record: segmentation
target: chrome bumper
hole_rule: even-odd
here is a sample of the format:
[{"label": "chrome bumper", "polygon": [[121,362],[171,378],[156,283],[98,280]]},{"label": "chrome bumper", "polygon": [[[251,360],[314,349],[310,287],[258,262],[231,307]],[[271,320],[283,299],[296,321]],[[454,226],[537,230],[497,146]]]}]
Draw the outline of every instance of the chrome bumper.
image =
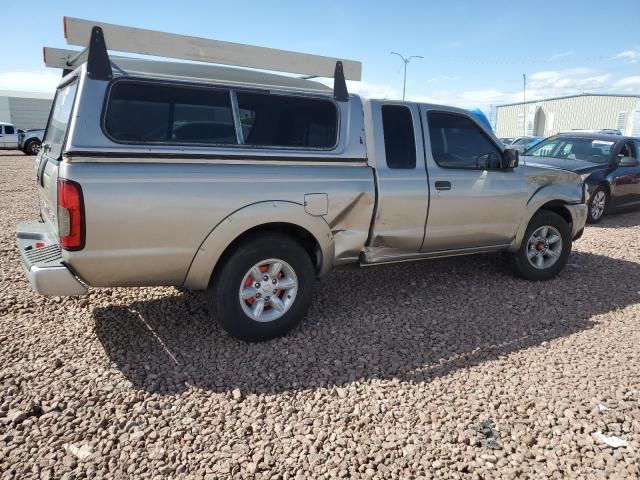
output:
[{"label": "chrome bumper", "polygon": [[[21,255],[23,266],[32,289],[39,294],[53,296],[73,296],[87,293],[87,287],[81,283],[63,262],[60,246],[55,235],[44,222],[21,222],[17,228],[17,244]],[[37,247],[36,242],[42,242],[45,246]]]}]

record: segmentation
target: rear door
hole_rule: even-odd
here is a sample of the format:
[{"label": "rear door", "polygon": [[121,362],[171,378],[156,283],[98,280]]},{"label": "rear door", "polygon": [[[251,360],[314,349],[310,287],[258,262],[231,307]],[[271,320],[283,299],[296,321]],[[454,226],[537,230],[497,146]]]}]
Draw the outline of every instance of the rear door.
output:
[{"label": "rear door", "polygon": [[426,156],[431,194],[428,217],[422,251],[431,252],[500,246],[510,243],[519,227],[528,197],[528,188],[521,169],[500,170],[501,149],[496,141],[469,115],[456,111],[421,105],[421,113],[423,118]]},{"label": "rear door", "polygon": [[367,131],[367,143],[370,160],[375,168],[377,191],[375,214],[368,246],[372,256],[368,261],[384,261],[384,257],[395,257],[402,254],[417,254],[422,243],[429,199],[427,175],[424,163],[424,150],[421,138],[421,126],[418,106],[414,104],[380,101],[369,101],[365,107],[366,115],[372,117],[365,122],[375,127]]},{"label": "rear door", "polygon": [[59,88],[54,100],[49,120],[43,141],[43,145],[36,161],[36,174],[42,215],[46,222],[56,231],[58,230],[57,213],[57,183],[59,164],[66,139],[68,127],[70,121],[77,88],[77,81],[73,81]]}]

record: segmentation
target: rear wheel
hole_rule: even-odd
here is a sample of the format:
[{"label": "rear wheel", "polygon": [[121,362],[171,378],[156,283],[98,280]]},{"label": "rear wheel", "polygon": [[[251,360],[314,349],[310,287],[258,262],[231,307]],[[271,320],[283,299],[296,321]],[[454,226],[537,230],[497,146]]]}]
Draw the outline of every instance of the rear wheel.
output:
[{"label": "rear wheel", "polygon": [[36,155],[39,153],[41,146],[41,142],[37,140],[29,140],[24,146],[23,152],[29,155]]},{"label": "rear wheel", "polygon": [[596,188],[596,189],[591,196],[588,203],[588,211],[587,222],[593,224],[598,223],[604,214],[609,202],[609,197],[607,191],[604,187],[601,186]]},{"label": "rear wheel", "polygon": [[260,232],[252,235],[241,243],[215,274],[208,291],[210,311],[224,329],[232,336],[247,341],[261,341],[283,335],[299,323],[305,315],[311,302],[314,277],[314,268],[308,253],[297,243],[289,237],[276,233]]},{"label": "rear wheel", "polygon": [[560,215],[550,211],[542,211],[535,214],[530,222],[519,250],[512,254],[513,265],[516,273],[521,277],[530,280],[539,281],[551,279],[559,273],[566,265],[572,246],[570,227]]}]

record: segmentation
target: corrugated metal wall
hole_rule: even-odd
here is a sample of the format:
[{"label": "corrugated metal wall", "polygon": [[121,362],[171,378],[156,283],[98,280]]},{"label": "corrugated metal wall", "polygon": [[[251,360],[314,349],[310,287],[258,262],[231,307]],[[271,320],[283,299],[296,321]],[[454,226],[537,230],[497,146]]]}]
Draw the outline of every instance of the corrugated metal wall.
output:
[{"label": "corrugated metal wall", "polygon": [[496,122],[495,129],[498,137],[511,137],[524,135],[525,130],[524,119],[526,114],[527,121],[526,129],[527,135],[548,136],[564,131],[570,131],[574,129],[621,129],[625,135],[640,134],[634,126],[639,123],[635,116],[640,115],[640,98],[636,97],[596,95],[582,95],[573,97],[545,100],[524,104],[515,104],[496,107]]},{"label": "corrugated metal wall", "polygon": [[8,100],[10,122],[14,124],[17,128],[25,130],[31,128],[45,128],[48,118],[52,103],[52,100],[36,98],[6,97]]}]

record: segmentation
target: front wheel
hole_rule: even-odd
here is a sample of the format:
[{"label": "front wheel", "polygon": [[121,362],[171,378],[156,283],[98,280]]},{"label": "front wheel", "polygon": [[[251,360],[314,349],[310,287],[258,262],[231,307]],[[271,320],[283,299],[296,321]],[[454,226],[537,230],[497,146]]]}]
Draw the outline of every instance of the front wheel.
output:
[{"label": "front wheel", "polygon": [[566,265],[572,246],[571,232],[568,223],[559,215],[550,211],[542,211],[535,214],[529,223],[519,250],[512,254],[513,265],[517,275],[528,280],[539,281],[548,280],[556,276]]},{"label": "front wheel", "polygon": [[305,315],[311,303],[314,278],[314,267],[308,254],[300,245],[290,238],[281,234],[266,232],[260,232],[252,235],[240,244],[215,274],[207,293],[210,311],[225,331],[236,338],[247,341],[263,341],[283,335],[299,323]]},{"label": "front wheel", "polygon": [[594,191],[589,200],[588,205],[588,211],[587,222],[593,224],[598,223],[601,219],[605,212],[609,199],[607,192],[604,187],[600,186]]}]

